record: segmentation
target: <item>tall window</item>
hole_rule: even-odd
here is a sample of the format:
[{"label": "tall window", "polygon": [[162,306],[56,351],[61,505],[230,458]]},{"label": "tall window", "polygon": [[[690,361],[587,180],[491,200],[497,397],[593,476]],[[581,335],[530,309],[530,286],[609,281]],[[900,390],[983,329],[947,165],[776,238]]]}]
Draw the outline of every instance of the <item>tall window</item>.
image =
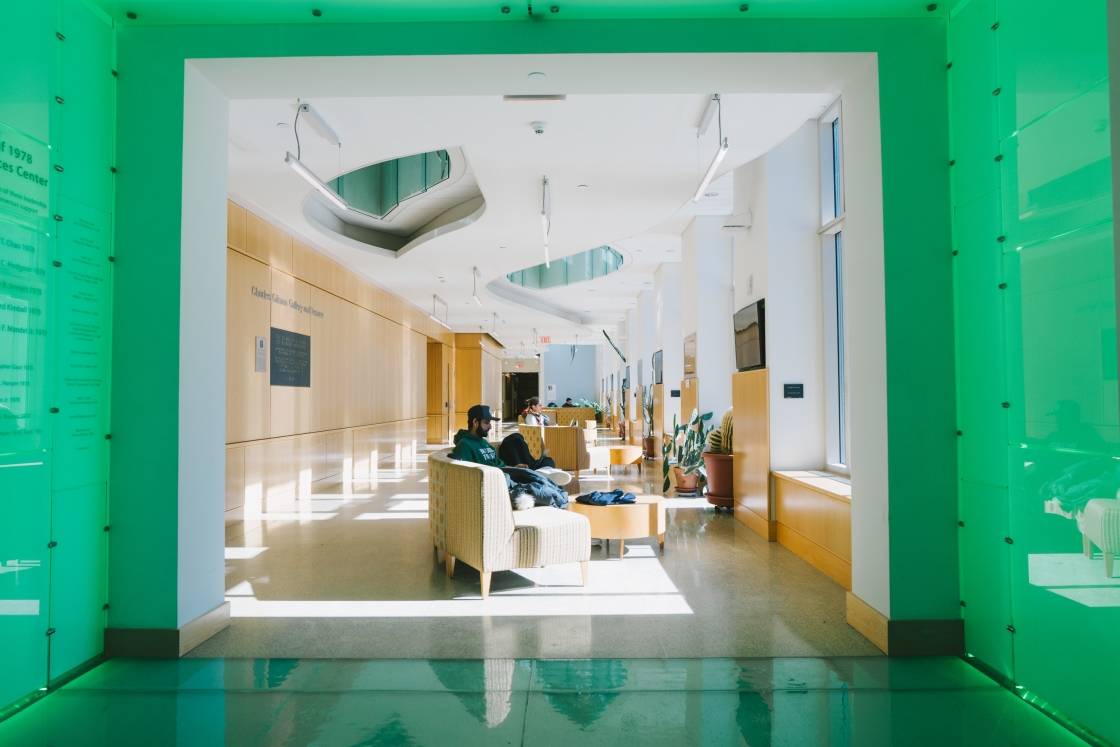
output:
[{"label": "tall window", "polygon": [[844,210],[842,129],[840,104],[838,99],[819,120],[820,141],[822,285],[823,290],[826,406],[826,459],[830,470],[849,474],[848,441],[848,408],[845,333],[844,253],[843,246]]}]

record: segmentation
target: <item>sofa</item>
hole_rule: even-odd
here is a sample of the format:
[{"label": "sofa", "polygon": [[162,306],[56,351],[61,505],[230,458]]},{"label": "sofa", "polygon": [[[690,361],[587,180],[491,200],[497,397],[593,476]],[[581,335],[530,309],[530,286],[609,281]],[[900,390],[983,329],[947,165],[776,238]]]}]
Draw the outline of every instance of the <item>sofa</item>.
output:
[{"label": "sofa", "polygon": [[578,422],[581,426],[585,426],[587,421],[596,422],[596,415],[593,407],[558,407],[556,408],[542,408],[542,413],[548,416],[551,423],[563,426],[568,426],[574,421]]},{"label": "sofa", "polygon": [[568,426],[538,426],[520,425],[518,430],[525,439],[534,458],[539,458],[544,451],[554,460],[558,469],[574,472],[578,479],[581,470],[590,469],[596,471],[600,468],[610,469],[610,448],[595,446],[585,429]]},{"label": "sofa", "polygon": [[586,518],[576,513],[550,507],[539,507],[522,511],[513,511],[503,472],[497,468],[451,459],[447,451],[429,454],[429,528],[431,541],[444,560],[448,577],[453,578],[456,562],[460,560],[480,571],[481,598],[488,599],[492,572],[579,562],[585,587],[587,583],[591,547],[590,525]]}]

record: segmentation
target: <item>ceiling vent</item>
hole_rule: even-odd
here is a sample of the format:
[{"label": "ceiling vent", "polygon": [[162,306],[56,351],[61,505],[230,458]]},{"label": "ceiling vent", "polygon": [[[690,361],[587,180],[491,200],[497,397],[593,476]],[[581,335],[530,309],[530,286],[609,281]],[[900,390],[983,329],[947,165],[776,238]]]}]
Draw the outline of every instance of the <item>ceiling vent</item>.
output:
[{"label": "ceiling vent", "polygon": [[739,215],[734,215],[727,219],[719,231],[719,234],[725,236],[732,236],[744,234],[752,225],[753,215],[750,211]]}]

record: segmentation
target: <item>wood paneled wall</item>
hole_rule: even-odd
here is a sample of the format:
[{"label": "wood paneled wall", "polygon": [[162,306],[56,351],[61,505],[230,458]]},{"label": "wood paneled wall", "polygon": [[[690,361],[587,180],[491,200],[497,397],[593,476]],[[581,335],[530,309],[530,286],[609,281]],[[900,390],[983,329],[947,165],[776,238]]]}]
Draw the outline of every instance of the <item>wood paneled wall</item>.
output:
[{"label": "wood paneled wall", "polygon": [[[358,477],[369,476],[372,461],[398,458],[403,451],[410,459],[414,443],[427,441],[428,389],[427,355],[429,342],[449,351],[455,336],[419,312],[232,202],[228,203],[227,272],[227,505],[240,505],[257,493],[264,497],[291,484],[293,473],[311,481],[336,474]],[[271,343],[270,326],[311,336],[311,387],[270,387],[268,372],[255,371],[255,337],[263,337]]]},{"label": "wood paneled wall", "polygon": [[774,519],[770,490],[768,370],[761,369],[733,374],[732,378],[734,418],[733,460],[735,517],[771,542],[776,539],[776,523]]},{"label": "wood paneled wall", "polygon": [[431,444],[440,444],[448,442],[450,438],[451,415],[453,411],[452,390],[454,349],[439,342],[429,340],[427,351],[427,442]]},{"label": "wood paneled wall", "polygon": [[680,385],[680,420],[681,424],[686,424],[691,417],[693,411],[699,407],[699,382],[697,378],[683,380]]},{"label": "wood paneled wall", "polygon": [[487,334],[459,334],[455,335],[453,394],[454,400],[454,429],[466,428],[467,422],[467,412],[472,405],[487,404],[493,412],[502,408],[501,346]]},{"label": "wood paneled wall", "polygon": [[777,541],[849,590],[852,588],[851,567],[851,507],[850,486],[805,472],[800,480],[797,474],[775,472],[774,476],[775,496],[775,515],[777,522]]}]

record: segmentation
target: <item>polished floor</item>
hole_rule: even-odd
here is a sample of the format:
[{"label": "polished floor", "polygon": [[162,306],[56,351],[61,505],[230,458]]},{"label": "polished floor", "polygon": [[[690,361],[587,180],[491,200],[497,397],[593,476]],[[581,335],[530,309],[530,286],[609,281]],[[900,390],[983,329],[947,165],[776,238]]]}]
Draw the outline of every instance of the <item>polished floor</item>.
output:
[{"label": "polished floor", "polygon": [[[778,544],[765,542],[726,512],[718,513],[702,498],[669,497],[665,550],[660,553],[655,539],[626,541],[624,558],[618,559],[619,543],[593,550],[588,588],[581,587],[579,564],[494,573],[490,599],[481,600],[478,571],[459,563],[454,580],[448,580],[428,537],[426,451],[413,462],[382,465],[375,482],[344,482],[329,479],[306,486],[300,494],[269,499],[258,513],[234,517],[227,525],[226,589],[232,612],[232,625],[189,654],[196,657],[385,658],[521,658],[832,656],[877,655],[881,652],[846,623],[844,589]],[[648,463],[644,469],[614,467],[614,476],[582,474],[582,490],[630,485],[645,492],[661,492],[659,463]]]},{"label": "polished floor", "polygon": [[957,658],[844,657],[789,659],[406,660],[206,659],[109,661],[0,724],[0,744],[27,747],[169,747],[272,746],[361,747],[469,745],[639,745],[783,747],[1073,747],[1085,743]]}]

